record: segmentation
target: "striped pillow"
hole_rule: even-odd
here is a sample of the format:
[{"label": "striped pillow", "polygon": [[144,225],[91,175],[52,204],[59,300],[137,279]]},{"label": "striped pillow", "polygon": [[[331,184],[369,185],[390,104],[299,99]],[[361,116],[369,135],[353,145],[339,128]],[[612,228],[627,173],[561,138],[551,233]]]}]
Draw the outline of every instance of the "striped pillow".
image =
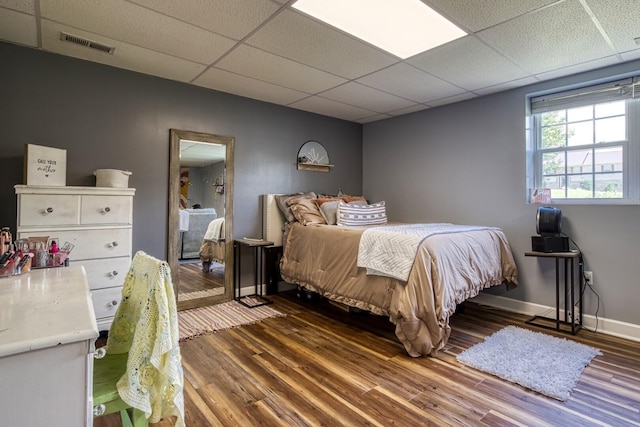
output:
[{"label": "striped pillow", "polygon": [[352,205],[340,201],[338,205],[337,214],[337,225],[348,226],[356,226],[373,225],[386,224],[387,222],[386,210],[384,201],[368,205]]}]

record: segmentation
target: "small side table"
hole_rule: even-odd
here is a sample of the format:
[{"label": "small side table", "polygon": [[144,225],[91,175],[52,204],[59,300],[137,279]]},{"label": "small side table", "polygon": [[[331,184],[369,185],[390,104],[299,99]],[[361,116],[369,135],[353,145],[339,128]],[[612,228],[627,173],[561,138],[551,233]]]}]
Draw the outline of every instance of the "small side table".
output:
[{"label": "small side table", "polygon": [[[263,267],[262,260],[264,247],[273,246],[273,242],[260,239],[254,239],[244,238],[233,240],[235,265],[234,284],[234,299],[248,308],[253,308],[273,303],[272,301],[262,295],[262,290]],[[255,285],[254,294],[251,295],[241,296],[241,247],[246,247],[250,248],[254,251],[255,265]],[[243,300],[247,298],[251,298],[258,301],[258,303],[250,304]]]},{"label": "small side table", "polygon": [[[569,252],[555,252],[551,253],[531,251],[533,252],[525,252],[525,256],[555,259],[556,287],[556,315],[555,319],[545,317],[537,315],[525,321],[525,323],[536,326],[563,332],[570,332],[574,335],[583,327],[583,301],[582,297],[583,287],[583,269],[582,256],[580,250],[573,250]],[[560,319],[560,260],[564,260],[564,320]],[[579,259],[578,268],[578,319],[576,319],[575,307],[576,303],[575,298],[575,260]],[[568,311],[567,290],[569,290],[571,307]],[[562,329],[560,325],[570,326],[570,331],[569,328]],[[541,323],[540,321],[547,321],[547,323]],[[555,322],[555,327],[551,325]],[[569,271],[570,273],[570,283],[569,280]]]}]

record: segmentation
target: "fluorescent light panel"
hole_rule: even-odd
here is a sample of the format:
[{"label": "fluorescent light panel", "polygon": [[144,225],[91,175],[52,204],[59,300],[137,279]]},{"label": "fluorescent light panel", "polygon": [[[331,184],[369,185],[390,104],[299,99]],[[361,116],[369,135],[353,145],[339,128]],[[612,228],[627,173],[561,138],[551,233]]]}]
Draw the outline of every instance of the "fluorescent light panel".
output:
[{"label": "fluorescent light panel", "polygon": [[397,56],[404,59],[464,36],[466,33],[419,0],[298,0],[292,6],[301,11]]}]

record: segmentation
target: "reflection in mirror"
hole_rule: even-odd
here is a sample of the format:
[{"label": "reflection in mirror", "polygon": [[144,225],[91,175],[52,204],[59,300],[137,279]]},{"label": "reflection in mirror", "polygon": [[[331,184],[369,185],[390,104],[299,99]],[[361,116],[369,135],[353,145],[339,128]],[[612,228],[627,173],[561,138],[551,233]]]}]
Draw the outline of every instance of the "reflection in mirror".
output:
[{"label": "reflection in mirror", "polygon": [[214,304],[231,299],[233,286],[232,218],[234,138],[181,130],[171,130],[168,243],[168,259],[171,269],[179,310]]}]

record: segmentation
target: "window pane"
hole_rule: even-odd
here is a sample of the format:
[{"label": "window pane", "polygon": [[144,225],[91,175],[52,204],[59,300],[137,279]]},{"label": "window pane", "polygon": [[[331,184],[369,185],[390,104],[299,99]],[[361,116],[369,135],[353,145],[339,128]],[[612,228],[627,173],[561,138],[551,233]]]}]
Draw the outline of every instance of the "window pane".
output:
[{"label": "window pane", "polygon": [[593,198],[593,184],[592,179],[593,175],[589,174],[584,174],[582,175],[574,175],[568,176],[567,198]]},{"label": "window pane", "polygon": [[543,175],[563,174],[567,172],[566,171],[564,163],[564,153],[544,153],[542,156],[543,171]]},{"label": "window pane", "polygon": [[595,198],[623,198],[623,177],[622,173],[607,173],[605,174],[595,174]]},{"label": "window pane", "polygon": [[551,195],[552,199],[565,198],[565,190],[564,186],[565,178],[564,176],[556,176],[554,177],[547,177],[543,178],[542,183],[542,188],[551,188]]},{"label": "window pane", "polygon": [[556,111],[546,112],[541,114],[541,122],[543,126],[547,126],[557,124],[566,123],[566,110],[558,110]]},{"label": "window pane", "polygon": [[613,147],[593,150],[595,151],[595,158],[596,172],[612,172],[614,171],[619,172],[623,171],[623,155],[622,146],[616,146],[618,147]]},{"label": "window pane", "polygon": [[542,128],[542,143],[541,148],[552,148],[565,146],[566,142],[566,134],[565,125],[561,125],[557,126],[546,127]]},{"label": "window pane", "polygon": [[593,105],[582,107],[569,109],[567,112],[567,118],[569,122],[572,122],[585,120],[589,120],[593,119]]},{"label": "window pane", "polygon": [[588,173],[592,172],[592,151],[594,151],[590,149],[586,150],[571,151],[567,152],[567,165],[569,169],[569,173]]},{"label": "window pane", "polygon": [[625,108],[625,101],[618,101],[614,102],[595,105],[595,114],[596,118],[609,117],[607,116],[620,115],[625,114],[626,109]]},{"label": "window pane", "polygon": [[596,120],[595,124],[596,128],[596,143],[622,141],[626,140],[626,119],[624,115],[620,117],[615,117]]},{"label": "window pane", "polygon": [[568,146],[588,145],[593,144],[593,121],[588,121],[586,122],[572,123],[568,125]]}]

